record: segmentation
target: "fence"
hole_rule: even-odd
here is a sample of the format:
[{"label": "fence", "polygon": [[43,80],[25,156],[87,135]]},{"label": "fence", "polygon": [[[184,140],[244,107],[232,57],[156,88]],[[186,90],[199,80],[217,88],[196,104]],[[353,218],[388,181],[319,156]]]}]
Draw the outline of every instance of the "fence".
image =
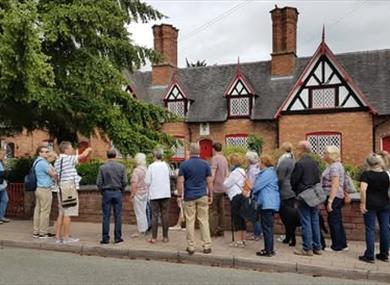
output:
[{"label": "fence", "polygon": [[24,205],[24,184],[22,183],[9,183],[7,189],[8,194],[9,198],[9,201],[7,209],[6,216],[15,218],[21,218],[25,216]]}]

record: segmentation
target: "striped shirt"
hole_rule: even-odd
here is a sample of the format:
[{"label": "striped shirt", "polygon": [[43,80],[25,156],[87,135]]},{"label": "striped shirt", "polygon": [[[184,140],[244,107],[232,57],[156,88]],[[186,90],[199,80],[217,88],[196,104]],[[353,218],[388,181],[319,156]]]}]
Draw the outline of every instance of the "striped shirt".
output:
[{"label": "striped shirt", "polygon": [[[78,162],[78,156],[76,155],[72,155],[60,154],[59,158],[56,160],[54,166],[59,178],[60,178],[60,182],[74,181],[78,190],[79,187],[79,183],[81,179],[77,172],[77,171],[75,167]],[[61,167],[61,160],[62,162],[62,170]]]}]

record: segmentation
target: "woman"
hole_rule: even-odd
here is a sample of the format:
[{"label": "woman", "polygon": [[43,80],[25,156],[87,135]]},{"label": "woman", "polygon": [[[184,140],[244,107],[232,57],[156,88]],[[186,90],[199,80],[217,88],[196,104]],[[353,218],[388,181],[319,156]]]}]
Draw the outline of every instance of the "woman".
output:
[{"label": "woman", "polygon": [[[367,169],[362,174],[360,180],[360,210],[364,217],[366,242],[366,249],[363,255],[359,256],[359,260],[370,263],[375,263],[375,258],[385,262],[389,261],[388,255],[389,249],[389,223],[390,203],[388,193],[389,185],[390,183],[388,174],[383,169],[384,165],[380,156],[374,153],[368,156],[366,160]],[[378,219],[380,234],[380,253],[374,256],[375,250],[375,219]]]},{"label": "woman", "polygon": [[[249,166],[248,166],[246,174],[247,175],[247,179],[251,182],[251,185],[254,185],[255,180],[260,170],[258,165],[259,159],[258,155],[256,152],[252,151],[248,151],[245,155]],[[260,220],[257,220],[253,225],[253,234],[248,237],[249,240],[253,240],[257,241],[261,238],[262,232],[261,224]]]},{"label": "woman", "polygon": [[161,214],[161,219],[163,231],[163,242],[169,242],[168,236],[169,218],[169,209],[171,193],[170,182],[170,169],[167,163],[162,160],[163,156],[162,150],[154,150],[154,162],[148,167],[144,181],[148,188],[149,198],[151,202],[152,212],[152,238],[148,241],[153,244],[157,242],[158,224],[158,218]]},{"label": "woman", "polygon": [[137,226],[138,233],[133,234],[132,237],[146,236],[144,235],[148,229],[148,223],[146,213],[146,208],[148,199],[148,195],[147,188],[144,181],[147,169],[146,162],[146,155],[142,153],[137,153],[135,156],[136,165],[137,165],[133,172],[131,179],[131,197],[133,204],[133,208],[136,216]]},{"label": "woman", "polygon": [[231,203],[231,210],[233,227],[234,235],[234,240],[231,244],[231,246],[238,247],[245,247],[245,242],[244,242],[246,231],[246,226],[245,219],[241,215],[241,209],[242,203],[245,198],[242,194],[242,190],[246,176],[245,171],[242,167],[242,160],[238,154],[233,154],[230,159],[230,163],[232,167],[232,171],[231,172],[224,182],[225,192],[228,196]]},{"label": "woman", "polygon": [[338,147],[334,146],[326,146],[324,154],[324,159],[328,166],[327,167],[322,174],[322,187],[327,196],[327,200],[325,201],[325,205],[328,215],[328,222],[331,238],[331,247],[324,249],[330,251],[347,251],[348,248],[345,231],[342,219],[342,210],[344,198],[344,183],[345,171],[343,166],[340,161],[340,151]]},{"label": "woman", "polygon": [[280,210],[279,214],[284,225],[286,231],[286,235],[282,242],[290,245],[291,246],[296,246],[296,240],[295,232],[298,222],[298,217],[297,212],[295,208],[295,194],[292,188],[290,181],[292,172],[294,168],[295,162],[294,156],[292,152],[293,146],[290,142],[283,143],[281,148],[283,153],[279,159],[277,164],[276,171],[278,177],[278,181],[281,203]]},{"label": "woman", "polygon": [[264,249],[255,253],[259,256],[265,256],[270,257],[275,255],[273,236],[273,216],[275,212],[279,210],[280,204],[280,198],[277,175],[273,167],[272,158],[268,155],[262,155],[260,158],[260,171],[255,181],[253,188],[253,195],[259,206],[261,218],[261,223],[263,231],[264,243]]},{"label": "woman", "polygon": [[7,192],[7,182],[5,179],[5,166],[4,161],[6,156],[6,152],[4,150],[0,150],[0,224],[7,223],[11,220],[5,217],[7,207],[9,200]]}]

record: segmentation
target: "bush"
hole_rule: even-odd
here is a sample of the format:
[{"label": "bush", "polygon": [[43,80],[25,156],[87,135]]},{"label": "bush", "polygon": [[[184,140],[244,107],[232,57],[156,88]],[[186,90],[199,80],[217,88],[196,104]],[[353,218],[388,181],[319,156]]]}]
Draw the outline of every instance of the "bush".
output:
[{"label": "bush", "polygon": [[24,178],[29,172],[32,166],[34,159],[35,158],[28,157],[24,157],[26,158],[22,158],[12,159],[8,160],[7,167],[6,166],[8,173],[7,178],[8,182],[13,183],[22,183],[24,182]]},{"label": "bush", "polygon": [[81,182],[80,180],[80,185],[94,185],[96,184],[96,180],[99,168],[103,163],[102,161],[98,160],[91,160],[91,161],[77,165],[76,168],[78,173],[82,178]]},{"label": "bush", "polygon": [[248,140],[248,149],[252,151],[254,151],[259,154],[260,152],[261,154],[262,150],[264,144],[264,140],[262,137],[258,137],[254,135],[249,135]]},{"label": "bush", "polygon": [[320,173],[322,173],[326,168],[327,167],[325,162],[321,156],[317,154],[313,153],[308,154],[316,161],[318,162],[320,170]]},{"label": "bush", "polygon": [[233,154],[238,154],[241,158],[244,163],[243,167],[246,167],[247,162],[246,161],[245,154],[246,154],[248,150],[245,147],[235,146],[228,145],[223,148],[223,154],[226,158],[230,164],[230,159]]}]

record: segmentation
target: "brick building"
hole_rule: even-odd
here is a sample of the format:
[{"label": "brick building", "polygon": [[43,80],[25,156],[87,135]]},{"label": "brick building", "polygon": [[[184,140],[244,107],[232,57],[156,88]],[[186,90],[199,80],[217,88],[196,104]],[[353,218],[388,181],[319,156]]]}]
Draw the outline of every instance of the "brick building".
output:
[{"label": "brick building", "polygon": [[[162,24],[153,26],[154,48],[163,55],[164,59],[162,63],[152,66],[152,72],[125,73],[129,83],[128,91],[137,99],[163,106],[172,112],[183,118],[183,122],[164,124],[164,131],[185,142],[199,142],[201,146],[201,154],[204,159],[212,155],[211,144],[216,141],[231,145],[246,145],[247,137],[252,134],[263,137],[265,142],[264,151],[269,152],[285,141],[295,143],[306,138],[311,144],[314,152],[321,154],[325,146],[331,144],[341,148],[344,161],[355,164],[360,164],[368,152],[384,149],[390,150],[390,56],[390,50],[380,50],[339,54],[335,55],[327,45],[324,35],[317,49],[312,57],[297,57],[297,30],[298,12],[295,7],[276,8],[271,11],[273,33],[272,37],[273,47],[271,60],[247,63],[238,63],[196,68],[177,68],[177,46],[178,30],[170,25]],[[31,154],[42,141],[53,143],[45,132],[39,131],[32,135],[24,134],[3,139],[2,144],[7,146],[17,156]],[[84,139],[94,148],[93,156],[103,156],[104,152],[109,146],[109,142],[94,137]],[[183,159],[185,153],[183,148],[178,148],[176,159]]]},{"label": "brick building", "polygon": [[[344,161],[355,164],[360,164],[368,152],[384,149],[390,150],[390,90],[390,50],[381,50],[340,54],[335,55],[326,43],[324,33],[321,41],[313,56],[308,58],[297,57],[297,28],[298,12],[295,7],[276,8],[271,11],[273,38],[273,50],[269,61],[233,64],[195,68],[177,68],[177,44],[178,30],[170,25],[157,25],[153,26],[154,48],[164,56],[164,63],[152,66],[152,72],[138,72],[128,76],[129,84],[133,93],[141,100],[164,106],[169,110],[183,118],[183,122],[166,124],[163,130],[185,142],[199,142],[203,158],[211,157],[211,143],[216,141],[231,145],[246,145],[248,135],[253,134],[263,137],[265,141],[264,152],[271,151],[285,141],[295,143],[306,138],[311,143],[313,151],[322,154],[325,146],[332,144],[340,147]],[[177,154],[179,159],[185,155],[181,148]]]}]

